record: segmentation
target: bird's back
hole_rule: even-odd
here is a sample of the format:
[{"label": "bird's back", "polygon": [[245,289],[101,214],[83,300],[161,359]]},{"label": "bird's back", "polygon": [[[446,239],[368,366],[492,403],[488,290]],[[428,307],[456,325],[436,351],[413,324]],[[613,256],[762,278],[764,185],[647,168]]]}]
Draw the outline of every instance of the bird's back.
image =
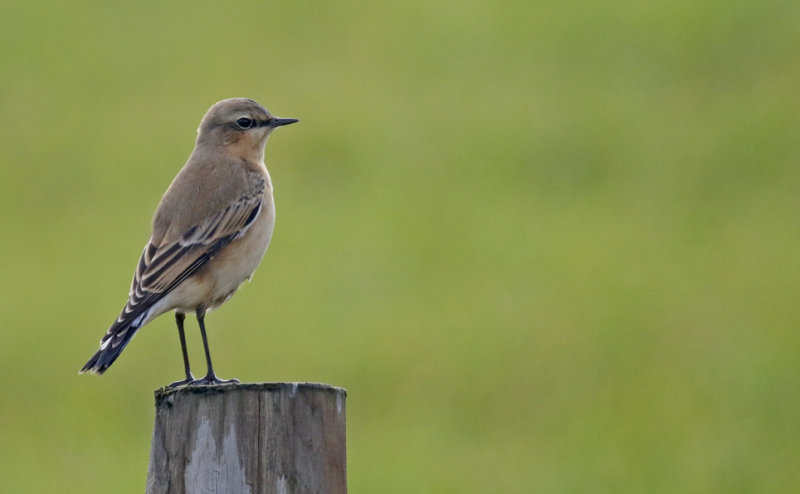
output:
[{"label": "bird's back", "polygon": [[217,212],[222,211],[236,202],[267,193],[271,198],[272,188],[270,178],[263,163],[255,163],[218,154],[201,153],[196,149],[165,192],[154,214],[152,228],[152,242],[158,246],[181,238],[187,231],[203,222],[209,215],[210,211]]}]

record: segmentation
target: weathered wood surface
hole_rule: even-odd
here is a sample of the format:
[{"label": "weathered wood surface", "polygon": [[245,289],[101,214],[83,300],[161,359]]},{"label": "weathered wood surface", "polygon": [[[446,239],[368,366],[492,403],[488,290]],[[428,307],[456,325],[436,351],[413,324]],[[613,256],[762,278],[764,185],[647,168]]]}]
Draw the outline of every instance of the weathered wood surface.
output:
[{"label": "weathered wood surface", "polygon": [[229,384],[217,386],[185,387],[172,390],[160,389],[155,392],[156,413],[147,482],[147,494],[293,494],[333,494],[346,493],[345,390],[322,384],[302,383],[263,383],[259,384]]}]

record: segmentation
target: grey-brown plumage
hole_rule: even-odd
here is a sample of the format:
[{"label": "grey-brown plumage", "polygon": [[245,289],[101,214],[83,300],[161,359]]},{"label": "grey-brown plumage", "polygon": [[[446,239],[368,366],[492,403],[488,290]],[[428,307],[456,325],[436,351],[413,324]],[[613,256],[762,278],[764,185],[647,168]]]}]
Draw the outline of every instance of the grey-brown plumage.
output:
[{"label": "grey-brown plumage", "polygon": [[[163,196],[154,216],[151,237],[144,250],[135,271],[127,304],[101,340],[100,349],[80,371],[102,374],[116,359],[139,328],[164,312],[175,310],[187,379],[172,384],[200,384],[223,382],[215,377],[210,358],[204,324],[205,312],[227,301],[240,285],[251,276],[267,249],[272,235],[275,216],[271,180],[263,161],[265,144],[273,129],[298,121],[273,117],[264,107],[251,99],[235,98],[221,101],[211,107],[201,122],[195,149]],[[185,313],[196,313],[205,347],[208,370],[205,378],[195,381],[190,371],[183,328]]]}]

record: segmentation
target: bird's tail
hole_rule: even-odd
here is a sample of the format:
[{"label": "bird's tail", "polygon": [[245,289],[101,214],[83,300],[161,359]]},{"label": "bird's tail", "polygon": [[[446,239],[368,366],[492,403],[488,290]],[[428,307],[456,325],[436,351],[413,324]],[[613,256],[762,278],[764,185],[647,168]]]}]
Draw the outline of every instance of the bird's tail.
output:
[{"label": "bird's tail", "polygon": [[113,323],[107,332],[100,341],[100,348],[81,369],[79,373],[84,373],[103,374],[113,363],[124,349],[141,326],[146,323],[150,314],[150,310],[142,311],[136,314],[124,310],[117,320]]}]

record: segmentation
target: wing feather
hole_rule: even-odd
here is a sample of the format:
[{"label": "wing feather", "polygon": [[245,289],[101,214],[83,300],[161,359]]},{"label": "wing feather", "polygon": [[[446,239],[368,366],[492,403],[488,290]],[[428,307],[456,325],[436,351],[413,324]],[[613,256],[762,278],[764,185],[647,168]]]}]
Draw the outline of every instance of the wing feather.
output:
[{"label": "wing feather", "polygon": [[262,205],[262,197],[260,193],[236,201],[199,224],[191,227],[178,239],[158,245],[150,241],[144,249],[133,278],[128,302],[120,315],[118,321],[133,320],[141,315],[181,283],[195,273],[229,243],[245,234],[260,212]]}]

